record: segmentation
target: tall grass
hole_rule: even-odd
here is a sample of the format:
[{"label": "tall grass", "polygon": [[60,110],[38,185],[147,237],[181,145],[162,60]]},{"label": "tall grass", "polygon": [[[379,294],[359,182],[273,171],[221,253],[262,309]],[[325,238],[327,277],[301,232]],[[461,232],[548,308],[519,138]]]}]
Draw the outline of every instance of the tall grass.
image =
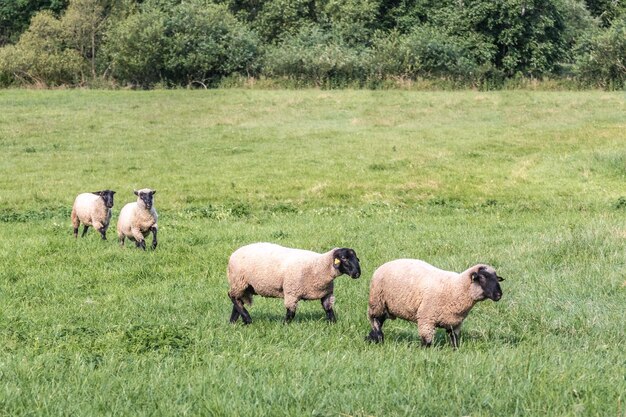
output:
[{"label": "tall grass", "polygon": [[[80,91],[4,91],[0,101],[0,415],[475,415],[626,415],[626,369],[624,317],[626,294],[624,148],[626,119],[623,94],[598,92],[558,93],[519,92],[287,91],[252,91],[246,90],[118,92]],[[402,257],[418,257],[445,269],[462,270],[477,262],[491,263],[506,279],[502,301],[478,303],[464,324],[461,348],[453,352],[440,331],[432,349],[421,349],[415,325],[400,321],[387,322],[385,345],[369,345],[362,340],[369,330],[366,315],[369,280],[374,269],[385,261]],[[256,298],[251,310],[252,326],[228,325],[230,309],[225,273],[228,256],[236,247],[257,240],[322,251],[338,245],[354,247],[362,261],[363,277],[356,281],[341,276],[336,283],[338,323],[328,326],[318,301],[302,302],[292,325],[282,325],[284,310],[281,300]],[[159,249],[145,252],[116,246],[114,227],[121,205],[134,199],[132,188],[155,187],[160,230]],[[104,188],[118,191],[108,241],[103,243],[96,232],[74,241],[68,213],[75,194]]]}]

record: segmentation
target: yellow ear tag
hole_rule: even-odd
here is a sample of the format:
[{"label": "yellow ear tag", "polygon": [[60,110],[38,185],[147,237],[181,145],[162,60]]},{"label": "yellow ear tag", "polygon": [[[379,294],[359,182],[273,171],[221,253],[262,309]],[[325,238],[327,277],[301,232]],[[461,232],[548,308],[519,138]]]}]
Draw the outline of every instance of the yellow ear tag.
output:
[{"label": "yellow ear tag", "polygon": [[337,265],[341,264],[340,263],[340,260],[337,258],[334,259],[334,264]]}]

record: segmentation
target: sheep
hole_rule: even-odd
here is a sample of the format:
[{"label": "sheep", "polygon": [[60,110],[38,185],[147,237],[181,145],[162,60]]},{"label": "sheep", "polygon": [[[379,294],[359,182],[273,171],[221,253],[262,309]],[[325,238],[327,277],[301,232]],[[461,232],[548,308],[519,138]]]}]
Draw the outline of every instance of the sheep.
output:
[{"label": "sheep", "polygon": [[157,235],[158,227],[157,222],[158,216],[153,204],[153,197],[156,191],[148,188],[138,190],[134,190],[134,194],[138,197],[136,202],[126,204],[122,209],[120,213],[117,225],[117,232],[119,240],[121,246],[124,246],[125,238],[128,237],[131,241],[135,241],[137,247],[147,250],[144,238],[151,232],[153,237],[152,244],[152,249],[157,248]]},{"label": "sheep", "polygon": [[445,271],[437,268],[421,260],[409,259],[400,259],[384,263],[374,272],[371,283],[369,301],[368,316],[372,330],[365,339],[376,343],[384,341],[382,326],[387,318],[393,319],[397,317],[417,323],[419,335],[423,346],[431,346],[436,327],[446,329],[453,349],[458,348],[461,324],[475,304],[488,298],[498,302],[503,294],[499,282],[503,280],[490,265],[479,264],[474,266],[461,273]]},{"label": "sheep", "polygon": [[74,237],[77,238],[80,224],[82,222],[84,227],[81,237],[86,235],[89,226],[92,226],[101,233],[102,240],[106,240],[106,234],[111,218],[115,192],[109,189],[90,193],[81,193],[76,197],[72,208],[71,215]]},{"label": "sheep", "polygon": [[336,318],[333,308],[335,298],[333,294],[334,279],[344,273],[355,279],[361,275],[359,260],[354,250],[349,248],[336,248],[321,254],[306,250],[289,248],[270,243],[255,243],[238,248],[230,257],[227,270],[229,285],[228,294],[233,304],[230,322],[235,323],[240,316],[246,325],[252,321],[243,303],[252,304],[252,296],[256,294],[266,297],[283,298],[286,311],[284,323],[292,322],[299,300],[320,300],[328,321],[335,322]]}]

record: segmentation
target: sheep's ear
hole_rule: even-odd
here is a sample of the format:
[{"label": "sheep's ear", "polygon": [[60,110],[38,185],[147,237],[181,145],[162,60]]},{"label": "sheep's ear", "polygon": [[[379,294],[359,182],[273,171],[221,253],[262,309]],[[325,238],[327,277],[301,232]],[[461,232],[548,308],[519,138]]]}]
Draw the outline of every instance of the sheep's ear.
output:
[{"label": "sheep's ear", "polygon": [[500,282],[504,281],[505,279],[503,277],[497,276],[497,280]]},{"label": "sheep's ear", "polygon": [[137,190],[135,190],[133,191],[136,196],[139,196],[139,194]]},{"label": "sheep's ear", "polygon": [[478,273],[476,272],[472,272],[471,277],[472,281],[478,281],[480,277]]},{"label": "sheep's ear", "polygon": [[153,195],[156,193],[156,190],[152,190],[150,194]]}]

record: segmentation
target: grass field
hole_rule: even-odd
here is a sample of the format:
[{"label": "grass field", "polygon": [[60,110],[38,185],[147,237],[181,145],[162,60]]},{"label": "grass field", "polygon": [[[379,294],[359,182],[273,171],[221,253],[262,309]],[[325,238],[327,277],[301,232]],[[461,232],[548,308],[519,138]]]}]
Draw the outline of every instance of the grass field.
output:
[{"label": "grass field", "polygon": [[[626,104],[624,92],[526,92],[278,91],[228,90],[206,91],[8,91],[0,91],[0,416],[166,416],[388,416],[392,415],[503,416],[626,416]],[[445,269],[461,271],[478,262],[491,263],[505,279],[502,301],[478,303],[465,322],[459,351],[451,351],[441,330],[432,349],[421,349],[415,325],[398,320],[387,323],[385,345],[368,345],[362,340],[369,330],[366,314],[370,275],[379,264],[400,257],[420,258]],[[229,254],[240,245],[264,240],[323,252],[335,246],[353,246],[362,261],[363,276],[356,280],[341,276],[336,282],[338,323],[329,326],[318,302],[302,302],[292,325],[282,325],[284,310],[281,300],[256,298],[251,310],[252,326],[230,325],[225,269]],[[155,205],[160,215],[159,248],[145,252],[116,246],[115,225],[120,208],[134,199],[132,188],[156,188]],[[107,243],[92,231],[83,239],[73,240],[69,214],[75,194],[107,188],[118,191]]]}]

